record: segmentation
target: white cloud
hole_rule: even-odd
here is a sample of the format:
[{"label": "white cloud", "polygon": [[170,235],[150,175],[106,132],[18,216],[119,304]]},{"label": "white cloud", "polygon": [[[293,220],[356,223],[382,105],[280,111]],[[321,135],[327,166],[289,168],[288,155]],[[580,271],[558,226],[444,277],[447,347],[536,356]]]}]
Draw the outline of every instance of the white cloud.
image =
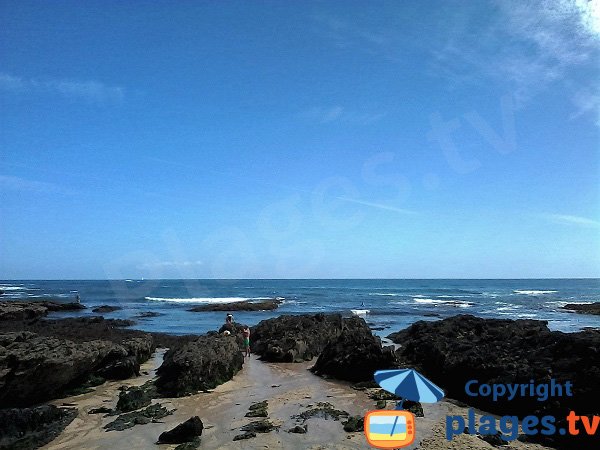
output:
[{"label": "white cloud", "polygon": [[125,93],[125,89],[117,86],[110,86],[95,80],[87,80],[53,79],[27,78],[15,76],[5,73],[0,73],[0,89],[16,93],[51,93],[61,95],[67,98],[82,100],[95,103],[119,102],[123,100]]},{"label": "white cloud", "polygon": [[589,227],[596,227],[600,226],[600,222],[596,220],[591,219],[584,217],[571,215],[557,214],[546,214],[542,216],[546,219],[556,223]]}]

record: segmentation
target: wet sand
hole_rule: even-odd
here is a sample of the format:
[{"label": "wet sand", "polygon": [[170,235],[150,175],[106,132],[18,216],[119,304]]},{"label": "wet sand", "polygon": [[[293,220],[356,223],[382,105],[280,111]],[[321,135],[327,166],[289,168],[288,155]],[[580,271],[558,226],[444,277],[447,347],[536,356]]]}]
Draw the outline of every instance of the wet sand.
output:
[{"label": "wet sand", "polygon": [[[105,383],[90,393],[54,401],[54,405],[73,404],[79,409],[79,415],[58,438],[43,448],[48,449],[98,449],[125,450],[154,448],[159,449],[173,449],[174,445],[155,445],[159,435],[195,415],[201,417],[204,427],[200,449],[369,449],[363,433],[348,433],[343,430],[342,422],[313,417],[307,421],[308,431],[305,435],[286,432],[299,423],[291,417],[315,406],[319,402],[329,402],[337,409],[346,411],[352,415],[363,415],[366,411],[375,409],[375,402],[367,397],[365,392],[352,389],[348,383],[321,379],[307,370],[313,363],[287,364],[263,363],[254,356],[247,360],[243,369],[233,379],[210,392],[182,398],[153,400],[176,412],[157,423],[138,425],[123,431],[104,431],[102,427],[114,419],[100,414],[89,415],[87,411],[102,406],[113,408],[116,404],[119,386],[140,385],[153,378],[157,367],[161,364],[164,351],[158,351],[141,369],[148,374],[126,381]],[[466,414],[466,409],[445,401],[432,405],[423,405],[425,417],[416,419],[417,440],[408,448],[445,449],[489,449],[493,447],[475,436],[462,435],[449,442],[445,439],[445,414]],[[258,419],[244,417],[250,404],[268,399],[269,420],[280,429],[248,440],[233,441],[234,436],[241,434],[240,427]],[[538,445],[515,442],[504,449],[544,449]]]}]

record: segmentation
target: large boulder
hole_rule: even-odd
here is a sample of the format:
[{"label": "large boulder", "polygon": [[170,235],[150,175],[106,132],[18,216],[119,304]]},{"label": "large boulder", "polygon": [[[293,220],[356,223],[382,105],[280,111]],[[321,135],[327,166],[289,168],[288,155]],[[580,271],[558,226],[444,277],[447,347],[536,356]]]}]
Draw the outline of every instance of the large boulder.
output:
[{"label": "large boulder", "polygon": [[160,444],[179,444],[187,442],[191,442],[202,434],[204,426],[202,420],[197,416],[195,416],[178,425],[173,429],[162,433],[159,437],[158,442]]},{"label": "large boulder", "polygon": [[6,300],[0,302],[0,321],[27,321],[40,318],[46,316],[48,312],[59,311],[68,311],[84,309],[86,307],[78,303],[63,303],[47,301],[18,301]]},{"label": "large boulder", "polygon": [[110,379],[128,378],[139,371],[138,357],[142,357],[147,354],[147,348],[152,346],[152,337],[148,336],[149,340],[144,347],[140,341],[131,344],[131,349],[107,340],[96,340],[77,342],[56,337],[41,336],[28,331],[0,333],[0,404],[7,406],[27,406],[61,396],[68,389],[82,383],[92,375]]},{"label": "large boulder", "polygon": [[392,347],[382,347],[380,338],[373,335],[365,321],[357,316],[344,320],[342,332],[338,338],[329,342],[322,352],[311,370],[318,375],[325,375],[333,378],[356,382],[373,380],[374,371],[397,367],[397,360]]},{"label": "large boulder", "polygon": [[72,408],[60,408],[50,405],[43,405],[33,408],[22,408],[0,409],[0,449],[27,450],[41,447],[56,438],[62,431],[77,415],[77,410]]},{"label": "large boulder", "polygon": [[340,314],[321,314],[311,315],[283,315],[275,318],[262,321],[256,326],[251,328],[251,343],[252,351],[260,356],[262,360],[274,362],[299,362],[312,359],[320,354],[328,343],[339,336],[342,330],[342,318]]},{"label": "large boulder", "polygon": [[[483,319],[468,315],[461,315],[434,322],[418,322],[403,330],[388,337],[401,346],[397,354],[403,365],[415,368],[446,390],[446,396],[464,401],[483,410],[501,414],[524,416],[533,414],[538,416],[553,415],[557,418],[565,418],[571,409],[579,415],[600,415],[600,332],[592,330],[574,333],[551,332],[544,321],[526,320]],[[469,397],[465,391],[465,384],[470,380],[477,380],[479,384],[512,383],[548,383],[551,378],[563,384],[569,381],[573,384],[573,396],[554,396],[545,401],[539,401],[537,396],[516,396],[511,402],[504,398],[494,401],[491,396]],[[560,445],[561,436],[556,435],[554,444]],[[564,419],[560,420],[557,426],[563,426]],[[579,435],[582,446],[585,439]]]},{"label": "large boulder", "polygon": [[169,350],[165,355],[163,363],[157,371],[158,377],[156,383],[157,388],[160,394],[170,397],[176,397],[188,395],[196,392],[209,390],[231,379],[242,367],[244,359],[235,336],[225,336],[214,333],[210,335],[201,336],[195,341],[189,342],[178,348]]}]

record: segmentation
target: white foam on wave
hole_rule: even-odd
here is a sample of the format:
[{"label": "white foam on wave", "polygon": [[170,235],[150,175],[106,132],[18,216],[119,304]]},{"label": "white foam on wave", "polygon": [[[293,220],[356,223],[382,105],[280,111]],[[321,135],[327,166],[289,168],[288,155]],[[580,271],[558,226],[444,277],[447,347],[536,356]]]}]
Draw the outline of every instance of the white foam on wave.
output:
[{"label": "white foam on wave", "polygon": [[366,315],[370,313],[370,310],[366,309],[351,309],[351,312],[353,315],[362,316]]},{"label": "white foam on wave", "polygon": [[514,290],[513,293],[521,295],[532,295],[536,296],[537,295],[542,295],[556,293],[559,291],[553,290]]},{"label": "white foam on wave", "polygon": [[21,285],[22,286],[6,285],[0,285],[0,290],[7,291],[14,291],[27,290],[27,288]]},{"label": "white foam on wave", "polygon": [[473,303],[469,302],[454,300],[443,300],[427,298],[418,298],[414,297],[413,300],[417,303],[423,304],[442,305],[453,306],[458,307],[465,308],[473,306]]},{"label": "white foam on wave", "polygon": [[174,298],[152,297],[145,297],[146,300],[153,301],[172,303],[230,303],[247,301],[254,300],[269,300],[272,298],[266,297],[256,297],[252,298],[240,297],[213,297],[207,298],[203,297],[191,298]]}]

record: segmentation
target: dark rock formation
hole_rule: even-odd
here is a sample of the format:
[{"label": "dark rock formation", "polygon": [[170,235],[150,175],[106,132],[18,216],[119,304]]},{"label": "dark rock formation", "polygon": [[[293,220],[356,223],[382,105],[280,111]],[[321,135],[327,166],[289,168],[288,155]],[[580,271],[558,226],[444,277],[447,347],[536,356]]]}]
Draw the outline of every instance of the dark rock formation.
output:
[{"label": "dark rock formation", "polygon": [[68,311],[84,309],[86,307],[78,303],[62,303],[46,301],[13,301],[5,300],[0,302],[0,321],[11,320],[30,320],[40,318],[46,316],[48,312],[59,311]]},{"label": "dark rock formation", "polygon": [[252,347],[253,352],[259,355],[262,360],[274,362],[299,362],[311,359],[319,355],[330,341],[338,337],[342,330],[342,318],[340,314],[317,314],[315,315],[285,315],[262,321],[251,329]]},{"label": "dark rock formation", "polygon": [[244,432],[244,433],[234,436],[233,441],[245,440],[256,437],[256,433],[254,432]]},{"label": "dark rock formation", "polygon": [[98,380],[89,384],[94,385],[104,382],[104,378],[115,379],[126,378],[139,371],[139,363],[149,357],[153,350],[152,336],[148,335],[133,338],[129,340],[123,339],[120,344],[107,340],[82,340],[77,341],[46,335],[42,336],[28,331],[0,333],[0,403],[7,406],[27,406],[59,397],[74,387],[88,382],[91,376]]},{"label": "dark rock formation", "polygon": [[169,350],[165,355],[163,363],[157,371],[158,378],[156,384],[160,394],[170,397],[177,397],[211,389],[231,379],[242,367],[244,360],[235,337],[214,334],[199,337],[196,341],[185,344],[179,348]]},{"label": "dark rock formation", "polygon": [[[574,333],[550,332],[545,321],[485,319],[462,315],[435,322],[418,322],[403,331],[391,334],[389,338],[402,346],[396,353],[404,365],[413,367],[442,387],[448,396],[493,413],[523,416],[532,414],[537,416],[552,415],[558,418],[565,418],[571,409],[579,415],[599,415],[600,408],[600,331],[586,331]],[[572,382],[574,396],[554,396],[545,401],[538,401],[536,396],[517,396],[511,402],[504,398],[493,401],[491,396],[469,397],[465,391],[465,383],[470,380],[478,380],[479,384],[510,383],[549,383],[551,378],[560,383]],[[557,434],[550,443],[556,446],[563,446],[564,438]],[[578,447],[585,448],[586,436],[580,433]],[[567,427],[563,419],[558,419],[556,428]]]},{"label": "dark rock formation", "polygon": [[364,431],[364,416],[350,416],[347,421],[343,423],[343,427],[344,431],[349,432],[360,432]]},{"label": "dark rock formation", "polygon": [[264,401],[257,403],[252,404],[249,408],[249,412],[245,414],[245,417],[268,417],[268,402],[269,401],[265,400]]},{"label": "dark rock formation", "polygon": [[152,397],[146,389],[134,386],[127,389],[123,389],[119,394],[119,398],[116,406],[116,410],[122,413],[133,411],[150,405]]},{"label": "dark rock formation", "polygon": [[267,433],[273,430],[279,428],[274,425],[268,420],[265,419],[253,422],[252,422],[240,428],[243,431],[251,433]]},{"label": "dark rock formation", "polygon": [[288,433],[305,434],[307,433],[308,429],[307,425],[302,425],[304,426],[298,425],[295,426],[288,430]]},{"label": "dark rock formation", "polygon": [[26,450],[38,448],[50,442],[58,436],[64,429],[77,415],[77,410],[72,408],[59,408],[49,405],[44,405],[33,408],[0,409],[0,449]]},{"label": "dark rock formation", "polygon": [[192,441],[201,435],[204,427],[202,421],[198,416],[195,416],[178,425],[172,430],[164,432],[159,436],[158,443],[161,444],[179,444]]},{"label": "dark rock formation", "polygon": [[586,314],[600,315],[600,302],[596,302],[591,304],[568,304],[563,307],[564,309]]},{"label": "dark rock formation", "polygon": [[170,410],[157,403],[149,406],[147,408],[136,411],[123,414],[117,417],[114,421],[107,424],[103,427],[107,431],[122,431],[137,425],[142,425],[157,421],[160,419],[172,414],[174,410]]},{"label": "dark rock formation", "polygon": [[320,355],[311,370],[316,374],[355,382],[372,380],[375,371],[398,367],[396,357],[392,347],[382,347],[380,338],[373,335],[363,318],[353,317],[343,321],[343,327],[340,336],[329,342]]},{"label": "dark rock formation", "polygon": [[94,313],[108,313],[116,311],[123,309],[119,306],[103,305],[102,306],[92,309],[93,314]]},{"label": "dark rock formation", "polygon": [[340,418],[346,418],[350,416],[346,411],[335,409],[333,405],[327,402],[318,402],[316,406],[301,413],[292,417],[299,421],[305,422],[309,419],[316,417],[318,418],[327,419],[340,420]]},{"label": "dark rock formation", "polygon": [[224,311],[265,311],[277,309],[282,302],[282,300],[274,299],[259,301],[245,301],[226,303],[217,303],[197,306],[187,310],[191,312]]},{"label": "dark rock formation", "polygon": [[165,314],[157,312],[151,311],[144,311],[146,312],[141,312],[135,315],[134,318],[139,319],[151,318],[158,317],[163,315]]}]

